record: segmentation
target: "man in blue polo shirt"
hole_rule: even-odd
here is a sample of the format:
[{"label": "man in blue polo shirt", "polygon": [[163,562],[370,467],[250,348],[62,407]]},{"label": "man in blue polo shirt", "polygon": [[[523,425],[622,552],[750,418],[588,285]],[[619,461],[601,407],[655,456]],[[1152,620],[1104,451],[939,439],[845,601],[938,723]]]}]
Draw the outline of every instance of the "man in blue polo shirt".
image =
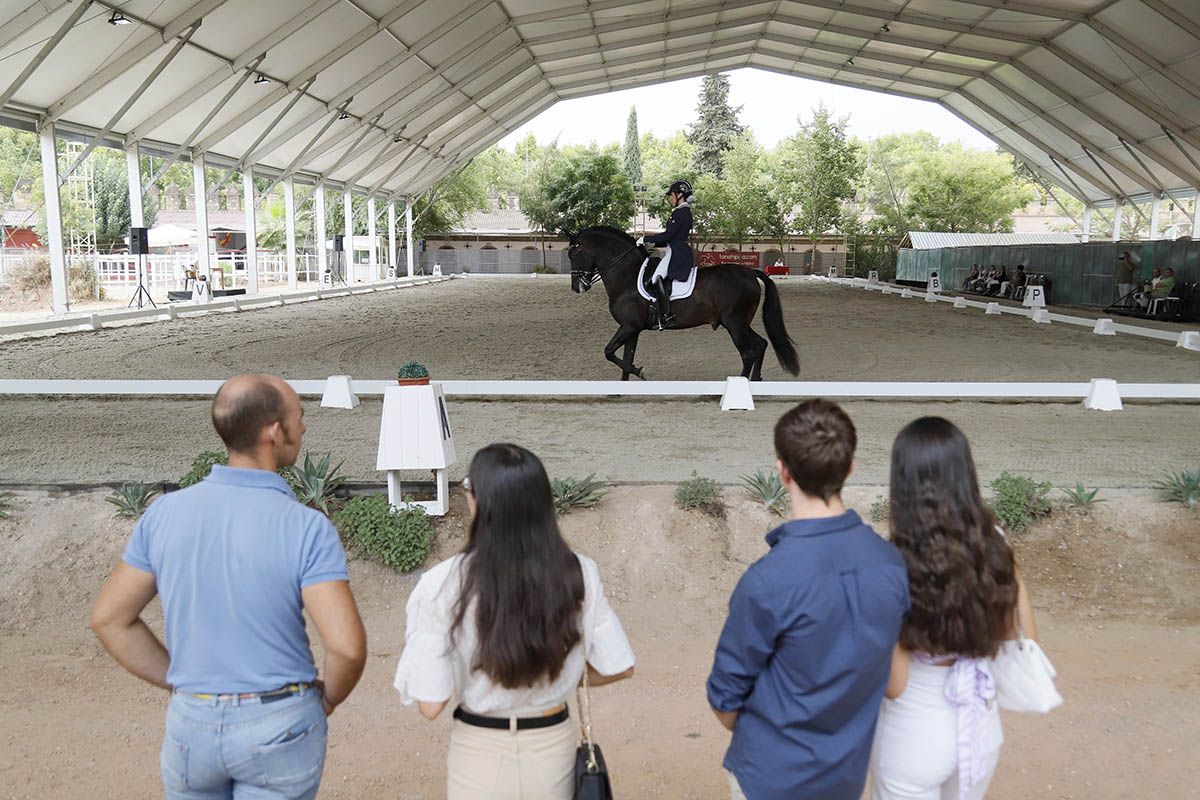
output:
[{"label": "man in blue polo shirt", "polygon": [[909,609],[906,565],[897,551],[843,505],[839,493],[853,466],[856,432],[850,419],[837,404],[817,398],[798,405],[779,419],[774,432],[779,472],[791,500],[791,519],[766,536],[771,551],[748,569],[734,590],[707,686],[708,699],[718,718],[734,734],[723,764],[730,773],[733,800],[859,800],[865,781],[874,730],[903,618]]},{"label": "man in blue polo shirt", "polygon": [[[239,375],[220,388],[212,407],[213,425],[229,450],[229,467],[217,465],[203,482],[158,499],[139,520],[122,558],[99,593],[90,623],[105,648],[133,675],[172,692],[160,762],[167,800],[231,798],[315,798],[324,766],[328,716],[350,693],[361,676],[366,656],[366,636],[349,586],[345,555],[335,528],[324,515],[299,503],[277,471],[295,462],[305,429],[299,397],[283,380],[267,375]],[[139,616],[156,594],[162,597],[166,648]],[[318,680],[302,611],[310,614],[325,647],[324,680]]]}]

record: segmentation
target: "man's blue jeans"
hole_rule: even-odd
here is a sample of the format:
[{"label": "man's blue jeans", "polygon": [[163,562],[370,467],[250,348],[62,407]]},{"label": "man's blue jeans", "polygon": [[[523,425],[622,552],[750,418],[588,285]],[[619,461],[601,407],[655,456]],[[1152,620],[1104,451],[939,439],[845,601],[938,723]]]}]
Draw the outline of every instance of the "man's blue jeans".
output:
[{"label": "man's blue jeans", "polygon": [[160,762],[166,800],[309,800],[316,797],[326,755],[327,723],[320,692],[309,689],[285,699],[264,703],[257,700],[204,700],[180,693],[174,694],[169,707]]}]

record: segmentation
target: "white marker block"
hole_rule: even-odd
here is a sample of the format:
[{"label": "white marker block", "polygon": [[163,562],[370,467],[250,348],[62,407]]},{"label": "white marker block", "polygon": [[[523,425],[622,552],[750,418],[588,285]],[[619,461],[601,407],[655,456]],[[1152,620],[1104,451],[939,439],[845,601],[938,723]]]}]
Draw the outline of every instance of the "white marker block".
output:
[{"label": "white marker block", "polygon": [[928,303],[938,303],[938,297],[937,293],[931,290],[927,290],[925,294],[925,301]]},{"label": "white marker block", "polygon": [[192,302],[195,304],[202,304],[210,302],[212,298],[211,293],[211,288],[207,280],[198,280],[194,282],[192,290]]},{"label": "white marker block", "polygon": [[1002,313],[1000,308],[1000,304],[996,302],[989,302],[985,310],[985,315],[1001,315]]},{"label": "white marker block", "polygon": [[937,271],[934,271],[930,273],[927,283],[927,292],[942,292],[942,286],[939,275]]},{"label": "white marker block", "polygon": [[89,314],[89,321],[88,323],[91,330],[100,330],[102,327],[102,323],[99,317],[96,313]]},{"label": "white marker block", "polygon": [[234,311],[240,312],[243,310],[240,299],[236,297],[234,299]]},{"label": "white marker block", "polygon": [[455,462],[456,455],[441,384],[435,382],[427,385],[411,386],[390,386],[385,390],[376,469],[388,472],[389,503],[396,508],[405,505],[402,487],[397,470],[434,470],[438,490],[436,501],[413,503],[434,516],[444,515],[448,509],[447,480],[445,470]]},{"label": "white marker block", "polygon": [[1096,320],[1093,333],[1098,335],[1115,336],[1116,332],[1114,322],[1111,318],[1101,318]]},{"label": "white marker block", "polygon": [[1184,331],[1179,334],[1176,346],[1182,348],[1189,350],[1200,351],[1200,331]]},{"label": "white marker block", "polygon": [[828,268],[827,278],[834,279],[839,278],[836,266],[832,266]]},{"label": "white marker block", "polygon": [[326,269],[322,275],[321,286],[333,286],[333,279],[331,270]]},{"label": "white marker block", "polygon": [[390,266],[387,270],[386,277],[389,279],[393,279],[397,277],[395,268]]},{"label": "white marker block", "polygon": [[355,394],[352,387],[351,377],[347,375],[335,375],[327,378],[320,405],[327,408],[353,409],[361,403]]},{"label": "white marker block", "polygon": [[1121,411],[1123,407],[1117,382],[1111,379],[1091,379],[1087,396],[1083,402],[1085,409],[1105,411]]},{"label": "white marker block", "polygon": [[879,283],[879,274],[877,270],[870,270],[868,274],[868,283],[873,285]]},{"label": "white marker block", "polygon": [[172,304],[167,306],[167,313],[168,319],[173,321],[177,319],[178,313],[175,305]]},{"label": "white marker block", "polygon": [[1045,300],[1044,287],[1039,285],[1028,286],[1022,303],[1024,307],[1036,308],[1045,307]]},{"label": "white marker block", "polygon": [[754,402],[749,379],[741,376],[729,376],[726,381],[724,392],[721,399],[721,407],[722,411],[739,410],[755,410]]},{"label": "white marker block", "polygon": [[280,306],[282,306],[286,305],[285,298],[283,294],[279,294],[277,298],[277,301]]},{"label": "white marker block", "polygon": [[1033,322],[1041,324],[1051,324],[1051,320],[1047,309],[1043,307],[1039,308],[1035,308],[1031,317]]},{"label": "white marker block", "polygon": [[433,267],[432,274],[434,276],[441,277],[443,273],[442,272],[442,267],[440,263],[436,263]]},{"label": "white marker block", "polygon": [[901,298],[910,298],[914,296],[911,291],[908,287],[904,287],[901,292]]},{"label": "white marker block", "polygon": [[953,307],[957,309],[964,309],[968,307],[967,302],[965,298],[960,296],[961,297],[955,297]]}]

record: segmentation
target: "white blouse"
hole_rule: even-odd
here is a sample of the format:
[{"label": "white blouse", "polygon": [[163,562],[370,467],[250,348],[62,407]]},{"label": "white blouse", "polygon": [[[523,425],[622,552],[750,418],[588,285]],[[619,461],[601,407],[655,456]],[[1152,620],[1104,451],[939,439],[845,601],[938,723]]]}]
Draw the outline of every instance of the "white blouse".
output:
[{"label": "white blouse", "polygon": [[[478,640],[474,613],[466,613],[451,650],[450,628],[459,594],[464,557],[460,554],[438,564],[422,576],[407,602],[406,640],[393,683],[406,706],[418,701],[443,702],[456,695],[460,704],[476,714],[503,716],[537,713],[563,703],[573,696],[585,666],[582,643],[575,645],[555,681],[544,681],[532,687],[509,689],[496,684],[483,672],[470,670]],[[582,569],[585,591],[581,620],[582,633],[588,648],[586,662],[602,675],[616,675],[634,666],[635,658],[622,626],[606,599],[596,563],[590,558],[577,554]]]}]

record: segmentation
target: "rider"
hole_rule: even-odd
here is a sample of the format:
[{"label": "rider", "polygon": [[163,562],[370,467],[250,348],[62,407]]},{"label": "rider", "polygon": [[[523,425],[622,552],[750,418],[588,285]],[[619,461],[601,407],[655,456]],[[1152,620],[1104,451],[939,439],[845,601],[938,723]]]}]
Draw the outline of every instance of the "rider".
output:
[{"label": "rider", "polygon": [[651,279],[651,285],[657,298],[659,313],[658,330],[673,326],[674,318],[670,311],[670,281],[687,279],[693,266],[693,255],[687,240],[693,225],[692,211],[689,204],[694,200],[692,185],[687,180],[678,180],[671,184],[667,191],[667,199],[673,209],[664,232],[660,234],[648,235],[638,239],[638,244],[666,244],[666,251]]}]

